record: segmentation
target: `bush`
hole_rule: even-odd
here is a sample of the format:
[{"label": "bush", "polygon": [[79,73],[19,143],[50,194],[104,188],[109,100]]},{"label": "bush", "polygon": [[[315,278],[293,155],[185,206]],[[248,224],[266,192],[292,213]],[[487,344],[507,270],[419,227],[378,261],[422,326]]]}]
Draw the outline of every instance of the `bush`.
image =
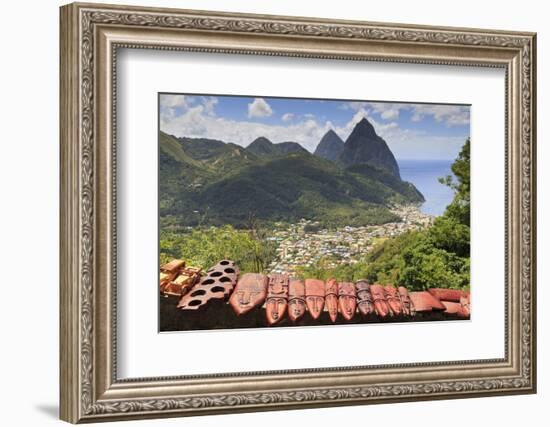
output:
[{"label": "bush", "polygon": [[161,264],[175,258],[184,259],[188,264],[198,266],[206,269],[223,259],[230,259],[236,262],[242,272],[263,272],[274,258],[275,254],[275,248],[273,242],[266,241],[257,231],[236,230],[230,224],[222,227],[211,227],[203,229],[196,229],[184,234],[176,234],[168,233],[161,235],[160,248],[160,260]]},{"label": "bush", "polygon": [[469,288],[470,281],[470,142],[468,138],[452,167],[455,178],[450,176],[440,179],[440,182],[449,186],[455,191],[455,196],[443,215],[435,220],[433,226],[424,231],[406,233],[378,244],[369,254],[365,261],[367,277],[372,281],[395,283],[404,285],[414,290],[422,290],[432,287],[454,288],[458,289]]}]

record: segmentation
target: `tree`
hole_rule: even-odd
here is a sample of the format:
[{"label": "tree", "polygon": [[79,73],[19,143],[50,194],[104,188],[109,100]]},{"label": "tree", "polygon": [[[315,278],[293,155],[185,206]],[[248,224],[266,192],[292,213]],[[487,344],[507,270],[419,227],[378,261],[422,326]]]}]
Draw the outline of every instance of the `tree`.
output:
[{"label": "tree", "polygon": [[456,179],[453,179],[450,175],[439,180],[444,184],[447,185],[455,191],[455,195],[452,202],[448,205],[444,214],[446,216],[452,218],[465,225],[470,226],[470,138],[468,138],[454,163],[452,164],[451,169]]},{"label": "tree", "polygon": [[453,253],[461,257],[469,257],[470,253],[470,227],[457,221],[453,216],[444,215],[440,217],[436,218],[432,227],[428,230],[426,234],[432,245],[438,249],[442,249],[448,252]]},{"label": "tree", "polygon": [[437,218],[429,229],[419,232],[409,232],[388,240],[376,246],[369,254],[366,259],[368,273],[367,278],[374,281],[402,284],[413,290],[421,290],[433,287],[455,288],[459,289],[468,287],[470,282],[470,141],[468,138],[451,167],[454,177],[450,176],[440,179],[440,182],[452,188],[455,194],[453,199],[442,216]]},{"label": "tree", "polygon": [[184,259],[188,264],[206,269],[214,265],[221,260],[230,259],[236,262],[242,272],[263,272],[275,256],[275,248],[273,242],[264,240],[253,233],[243,230],[237,230],[229,225],[221,227],[197,228],[184,234],[167,233],[161,234],[160,247],[160,260],[161,264],[175,258]]}]

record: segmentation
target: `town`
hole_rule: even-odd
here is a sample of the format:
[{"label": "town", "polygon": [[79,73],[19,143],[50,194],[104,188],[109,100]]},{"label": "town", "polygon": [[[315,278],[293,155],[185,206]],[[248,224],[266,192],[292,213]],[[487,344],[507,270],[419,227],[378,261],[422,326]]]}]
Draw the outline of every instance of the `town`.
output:
[{"label": "town", "polygon": [[393,237],[408,231],[424,229],[432,225],[434,217],[421,212],[417,205],[406,205],[392,208],[391,211],[403,220],[399,222],[394,222],[378,225],[355,227],[346,226],[333,230],[321,229],[318,222],[304,219],[300,220],[297,224],[291,224],[285,227],[276,228],[273,233],[268,239],[277,243],[277,258],[269,265],[268,270],[272,273],[295,274],[297,267],[308,267],[322,259],[327,261],[326,267],[331,268],[344,264],[354,264],[362,258],[378,243],[387,238]]}]

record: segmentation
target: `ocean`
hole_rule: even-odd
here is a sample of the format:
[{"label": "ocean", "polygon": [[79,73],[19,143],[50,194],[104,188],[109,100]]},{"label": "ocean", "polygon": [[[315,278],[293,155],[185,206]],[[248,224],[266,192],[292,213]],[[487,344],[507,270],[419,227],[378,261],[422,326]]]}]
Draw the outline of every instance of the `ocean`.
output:
[{"label": "ocean", "polygon": [[452,175],[451,166],[454,160],[398,160],[402,180],[412,182],[422,194],[426,200],[424,204],[420,207],[421,211],[427,214],[438,216],[442,214],[447,206],[453,199],[454,193],[452,189],[438,182],[438,178]]}]

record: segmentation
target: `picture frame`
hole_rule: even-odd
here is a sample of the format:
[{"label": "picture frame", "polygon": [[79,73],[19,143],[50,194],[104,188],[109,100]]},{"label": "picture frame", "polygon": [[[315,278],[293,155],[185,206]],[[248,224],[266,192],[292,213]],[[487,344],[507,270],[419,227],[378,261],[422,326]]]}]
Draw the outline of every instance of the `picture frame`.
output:
[{"label": "picture frame", "polygon": [[[394,24],[137,7],[76,3],[60,8],[60,143],[61,147],[60,252],[60,418],[72,423],[258,411],[532,393],[536,393],[536,37],[535,33]],[[501,177],[505,184],[504,275],[504,352],[503,358],[352,366],[229,373],[131,378],[119,378],[117,319],[117,257],[122,249],[117,246],[117,145],[117,50],[130,49],[233,54],[272,57],[331,59],[389,63],[500,68],[506,73],[502,96],[505,100],[505,174]]]}]

